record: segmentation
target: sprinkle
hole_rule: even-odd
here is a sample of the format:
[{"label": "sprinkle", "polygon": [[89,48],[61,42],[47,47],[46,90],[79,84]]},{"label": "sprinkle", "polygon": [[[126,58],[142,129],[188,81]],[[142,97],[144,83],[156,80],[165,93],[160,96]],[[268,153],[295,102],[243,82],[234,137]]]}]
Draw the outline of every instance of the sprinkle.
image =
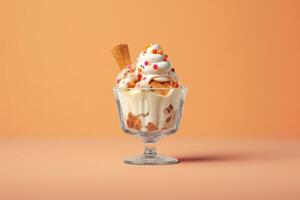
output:
[{"label": "sprinkle", "polygon": [[173,72],[175,72],[175,69],[173,68],[170,70]]},{"label": "sprinkle", "polygon": [[174,88],[178,88],[179,86],[180,85],[176,82],[174,82],[173,85]]},{"label": "sprinkle", "polygon": [[165,55],[163,59],[163,61],[167,61],[168,55]]},{"label": "sprinkle", "polygon": [[147,66],[149,64],[148,61],[145,61],[144,64],[145,65]]},{"label": "sprinkle", "polygon": [[140,68],[139,67],[138,72],[142,72],[142,69]]},{"label": "sprinkle", "polygon": [[147,79],[145,78],[147,77],[143,77],[143,80]]},{"label": "sprinkle", "polygon": [[154,70],[157,70],[158,69],[158,65],[156,64],[154,64],[153,67]]},{"label": "sprinkle", "polygon": [[142,74],[140,73],[138,73],[137,77],[140,81],[142,78]]},{"label": "sprinkle", "polygon": [[161,49],[159,49],[158,52],[159,54],[163,54],[163,50]]},{"label": "sprinkle", "polygon": [[157,49],[153,49],[152,52],[154,54],[158,53],[157,52]]}]

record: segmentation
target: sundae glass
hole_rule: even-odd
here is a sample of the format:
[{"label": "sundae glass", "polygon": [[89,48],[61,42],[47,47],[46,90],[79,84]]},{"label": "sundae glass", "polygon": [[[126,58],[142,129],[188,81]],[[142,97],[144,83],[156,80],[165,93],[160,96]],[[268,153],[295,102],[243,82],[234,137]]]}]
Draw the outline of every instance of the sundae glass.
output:
[{"label": "sundae glass", "polygon": [[179,127],[183,109],[184,101],[187,89],[178,83],[178,79],[175,72],[167,58],[158,44],[150,44],[142,51],[137,60],[136,64],[131,64],[130,54],[127,45],[119,45],[113,48],[112,52],[122,70],[116,80],[116,85],[113,89],[115,95],[121,128],[124,132],[138,137],[142,139],[145,145],[144,154],[125,159],[124,162],[130,164],[148,165],[171,164],[179,163],[176,158],[158,155],[156,151],[156,142],[163,137],[175,133]]}]

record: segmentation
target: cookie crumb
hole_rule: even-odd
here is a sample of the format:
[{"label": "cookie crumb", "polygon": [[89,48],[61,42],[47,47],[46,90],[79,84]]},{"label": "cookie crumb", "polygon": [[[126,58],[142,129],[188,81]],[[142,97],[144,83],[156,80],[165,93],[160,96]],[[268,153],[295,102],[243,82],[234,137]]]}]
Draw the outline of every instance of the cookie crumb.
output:
[{"label": "cookie crumb", "polygon": [[148,131],[153,131],[158,130],[158,127],[153,123],[151,122],[150,121],[146,127]]}]

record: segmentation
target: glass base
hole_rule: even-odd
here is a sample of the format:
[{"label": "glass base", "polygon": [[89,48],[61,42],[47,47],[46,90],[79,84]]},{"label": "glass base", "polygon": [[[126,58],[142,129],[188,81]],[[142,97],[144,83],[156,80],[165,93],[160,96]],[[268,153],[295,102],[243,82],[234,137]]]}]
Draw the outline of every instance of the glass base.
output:
[{"label": "glass base", "polygon": [[150,157],[146,157],[143,155],[138,155],[124,160],[124,163],[130,164],[141,165],[162,165],[175,164],[179,162],[178,159],[170,157],[164,156],[160,156]]}]

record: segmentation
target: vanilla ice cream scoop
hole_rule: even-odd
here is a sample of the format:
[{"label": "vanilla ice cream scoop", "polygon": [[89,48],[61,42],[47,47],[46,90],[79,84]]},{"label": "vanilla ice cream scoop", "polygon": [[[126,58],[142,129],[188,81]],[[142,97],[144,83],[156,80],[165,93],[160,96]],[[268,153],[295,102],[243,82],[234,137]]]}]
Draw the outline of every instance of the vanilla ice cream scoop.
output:
[{"label": "vanilla ice cream scoop", "polygon": [[138,77],[136,73],[136,67],[133,65],[129,65],[124,68],[123,69],[118,75],[116,79],[116,85],[117,83],[118,87],[125,88],[130,88],[134,87],[136,82],[138,81]]}]

